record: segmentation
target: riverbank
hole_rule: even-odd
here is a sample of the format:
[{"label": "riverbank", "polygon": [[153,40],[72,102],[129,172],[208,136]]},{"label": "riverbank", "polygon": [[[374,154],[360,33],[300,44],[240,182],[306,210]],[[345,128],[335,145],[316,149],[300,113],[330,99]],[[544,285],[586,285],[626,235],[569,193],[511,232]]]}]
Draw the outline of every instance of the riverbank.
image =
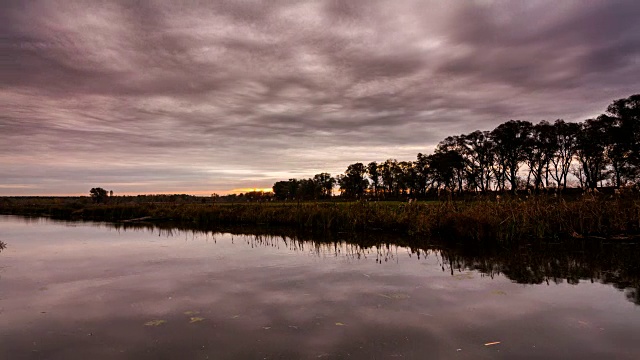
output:
[{"label": "riverbank", "polygon": [[65,201],[55,198],[40,199],[0,198],[0,214],[35,216],[45,216],[60,219],[75,219],[117,222],[129,222],[144,221],[150,222],[171,221],[188,226],[203,228],[211,228],[229,225],[246,225],[272,227],[290,227],[314,233],[359,232],[389,232],[457,241],[494,242],[514,242],[541,239],[596,237],[607,238],[622,238],[640,235],[640,198],[634,194],[622,196],[588,195],[578,199],[566,200],[561,197],[543,196],[533,196],[526,198],[481,199],[470,201],[455,201],[404,203],[390,203],[370,201],[345,202],[260,203],[226,204],[125,203],[113,204],[94,204],[87,201]]}]

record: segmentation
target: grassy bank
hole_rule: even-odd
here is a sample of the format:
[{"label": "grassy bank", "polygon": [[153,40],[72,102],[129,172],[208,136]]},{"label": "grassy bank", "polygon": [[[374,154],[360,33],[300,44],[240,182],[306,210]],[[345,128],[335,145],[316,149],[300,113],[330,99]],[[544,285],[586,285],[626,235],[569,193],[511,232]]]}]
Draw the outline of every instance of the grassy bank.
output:
[{"label": "grassy bank", "polygon": [[14,198],[0,198],[0,214],[46,216],[62,219],[76,219],[110,221],[129,221],[139,219],[150,221],[171,220],[187,226],[210,228],[231,225],[285,226],[317,233],[326,232],[355,232],[384,231],[459,241],[515,242],[524,240],[575,237],[604,237],[631,236],[640,234],[640,198],[634,194],[623,196],[586,196],[576,200],[568,200],[547,196],[534,196],[529,198],[481,199],[470,201],[455,201],[420,203],[350,202],[332,203],[328,202],[284,203],[200,204],[146,203],[93,204],[85,200],[65,201],[54,198],[34,200]]}]

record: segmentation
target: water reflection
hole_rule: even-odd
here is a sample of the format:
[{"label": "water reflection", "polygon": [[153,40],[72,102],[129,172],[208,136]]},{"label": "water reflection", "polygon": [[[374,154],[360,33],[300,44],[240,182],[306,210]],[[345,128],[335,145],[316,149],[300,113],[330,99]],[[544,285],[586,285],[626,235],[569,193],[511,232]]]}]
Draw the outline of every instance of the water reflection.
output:
[{"label": "water reflection", "polygon": [[267,358],[344,359],[399,358],[412,359],[435,358],[524,358],[637,359],[640,352],[640,309],[607,284],[626,289],[628,298],[637,304],[637,248],[632,245],[573,243],[531,245],[514,249],[446,246],[391,236],[351,236],[344,234],[319,238],[284,230],[244,229],[194,230],[163,225],[135,224],[74,223],[0,216],[0,235],[9,246],[0,254],[0,359],[170,358],[209,359]]},{"label": "water reflection", "polygon": [[519,284],[558,284],[565,282],[576,285],[582,280],[612,285],[623,292],[628,300],[640,306],[640,244],[614,241],[570,240],[559,243],[537,243],[514,247],[494,246],[490,247],[431,243],[422,239],[399,238],[388,234],[364,235],[343,234],[336,237],[314,237],[308,234],[302,235],[289,229],[231,228],[220,231],[197,230],[165,224],[121,224],[99,224],[121,231],[145,231],[168,237],[201,235],[216,240],[216,236],[226,233],[241,235],[244,242],[251,247],[266,247],[285,248],[291,251],[307,251],[317,256],[341,256],[355,260],[375,258],[376,263],[398,261],[397,251],[405,252],[419,259],[431,256],[440,257],[443,270],[451,273],[474,270],[490,277],[502,275]]},{"label": "water reflection", "polygon": [[[491,277],[502,275],[519,284],[558,284],[562,283],[577,284],[582,280],[612,285],[623,292],[628,300],[640,306],[640,244],[619,241],[568,240],[560,243],[538,243],[515,247],[457,245],[434,243],[421,239],[400,238],[389,234],[340,234],[321,237],[300,233],[289,228],[272,229],[239,227],[210,230],[195,229],[168,223],[113,223],[68,221],[29,217],[11,217],[29,224],[51,223],[74,227],[79,225],[111,229],[118,231],[142,231],[155,234],[161,237],[199,237],[216,242],[218,237],[230,234],[251,247],[270,247],[297,252],[307,252],[319,257],[338,256],[356,260],[373,258],[379,264],[391,261],[398,261],[397,252],[404,252],[419,259],[431,256],[438,257],[443,271],[451,273],[472,270]],[[0,252],[6,248],[6,243],[0,241]]]}]

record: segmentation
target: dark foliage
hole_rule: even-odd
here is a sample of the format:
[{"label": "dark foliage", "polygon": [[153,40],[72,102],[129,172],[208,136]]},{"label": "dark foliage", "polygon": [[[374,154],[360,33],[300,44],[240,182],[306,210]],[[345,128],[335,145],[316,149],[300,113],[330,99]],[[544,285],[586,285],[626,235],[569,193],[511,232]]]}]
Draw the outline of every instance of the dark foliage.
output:
[{"label": "dark foliage", "polygon": [[[343,175],[338,175],[337,179],[342,197],[354,199],[366,196],[377,199],[422,198],[433,192],[448,194],[470,192],[508,191],[515,193],[519,190],[552,191],[563,191],[571,186],[583,189],[594,189],[606,187],[622,188],[637,185],[640,181],[640,93],[626,98],[613,101],[604,114],[594,119],[588,119],[581,123],[568,123],[560,119],[554,122],[542,121],[536,124],[520,120],[511,120],[501,124],[491,131],[480,131],[448,137],[439,143],[434,153],[429,155],[418,153],[416,161],[400,161],[389,159],[382,163],[372,162],[365,166],[361,163],[350,164]],[[291,180],[274,184],[274,192],[277,199],[316,199],[330,196],[331,192],[314,189],[313,184],[304,180]],[[304,190],[299,193],[298,186],[303,186]],[[314,177],[316,187],[321,186]]]}]

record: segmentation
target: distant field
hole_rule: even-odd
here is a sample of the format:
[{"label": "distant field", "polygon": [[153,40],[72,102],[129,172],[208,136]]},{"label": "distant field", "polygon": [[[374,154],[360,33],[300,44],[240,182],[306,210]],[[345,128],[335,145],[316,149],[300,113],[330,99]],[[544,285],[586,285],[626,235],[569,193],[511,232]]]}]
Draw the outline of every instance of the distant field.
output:
[{"label": "distant field", "polygon": [[[309,200],[297,201],[293,200],[283,201],[249,201],[245,200],[231,201],[215,201],[208,197],[193,197],[186,200],[181,199],[160,201],[151,199],[140,199],[136,197],[128,197],[115,196],[106,200],[106,204],[114,205],[115,204],[185,204],[218,205],[222,206],[233,205],[252,205],[259,204],[265,206],[294,206],[314,204],[321,205],[329,204],[340,205],[347,205],[360,202],[353,200],[345,200],[338,198],[331,200]],[[0,204],[44,204],[48,205],[57,204],[80,204],[85,205],[94,203],[90,197],[81,197],[0,197]],[[376,200],[371,199],[363,201],[365,202],[382,206],[394,206],[405,205],[410,202],[406,200]],[[438,200],[418,200],[411,203],[426,204],[441,202]]]},{"label": "distant field", "polygon": [[[324,205],[328,204],[340,206],[345,206],[357,203],[357,201],[328,201],[325,200],[321,201],[302,201],[298,202],[292,201],[287,202],[283,201],[263,202],[258,203],[254,202],[218,202],[214,204],[223,206],[228,205],[253,205],[258,204],[268,206],[288,206],[311,205]],[[366,203],[382,206],[397,206],[409,204],[408,201],[397,201],[369,201]],[[440,201],[434,200],[422,200],[411,203],[428,204],[438,203]]]}]

